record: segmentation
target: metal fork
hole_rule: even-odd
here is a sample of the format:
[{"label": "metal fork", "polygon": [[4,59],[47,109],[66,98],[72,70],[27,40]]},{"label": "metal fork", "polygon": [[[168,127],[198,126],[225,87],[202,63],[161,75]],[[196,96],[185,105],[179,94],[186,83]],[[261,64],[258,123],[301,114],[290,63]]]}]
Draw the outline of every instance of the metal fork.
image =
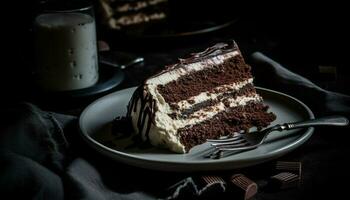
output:
[{"label": "metal fork", "polygon": [[314,126],[346,126],[349,122],[347,118],[340,116],[330,116],[321,118],[298,122],[279,124],[265,129],[260,131],[256,131],[248,133],[244,133],[240,132],[234,133],[232,137],[228,138],[218,139],[208,139],[207,141],[211,143],[211,146],[214,146],[218,152],[227,151],[239,151],[248,150],[256,148],[262,144],[269,134],[274,131],[281,131]]}]

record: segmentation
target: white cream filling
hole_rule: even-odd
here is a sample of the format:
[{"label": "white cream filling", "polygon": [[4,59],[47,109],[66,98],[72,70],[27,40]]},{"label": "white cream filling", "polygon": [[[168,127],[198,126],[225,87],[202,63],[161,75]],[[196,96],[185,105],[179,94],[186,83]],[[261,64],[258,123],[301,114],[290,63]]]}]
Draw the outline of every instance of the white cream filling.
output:
[{"label": "white cream filling", "polygon": [[190,72],[204,70],[202,69],[213,67],[211,66],[218,65],[224,63],[224,61],[228,59],[236,56],[239,55],[239,51],[235,51],[216,56],[213,57],[200,62],[196,62],[188,65],[184,68],[181,67],[170,71],[153,78],[147,80],[146,84],[163,85],[164,85],[172,81],[176,80],[180,77],[185,75]]},{"label": "white cream filling", "polygon": [[[217,97],[225,93],[232,91],[237,91],[239,90],[248,84],[250,84],[253,82],[253,78],[251,78],[244,81],[238,83],[234,83],[220,86],[214,89],[214,91],[216,90],[223,91],[225,92],[217,93],[213,93],[203,92],[196,96],[189,98],[189,99],[178,102],[177,105],[179,106],[179,110],[182,110],[189,109],[195,104],[210,100],[214,100],[218,98]],[[189,101],[193,101],[193,104],[189,103]]]},{"label": "white cream filling", "polygon": [[[150,129],[148,135],[150,143],[155,146],[160,146],[165,147],[175,152],[181,153],[185,153],[185,147],[181,143],[179,139],[176,134],[177,130],[173,125],[173,121],[167,114],[163,112],[157,111],[154,119],[155,123],[150,123]],[[146,116],[146,121],[143,128],[141,134],[139,131],[137,125],[137,121],[139,116],[141,105],[140,100],[137,104],[137,108],[136,112],[131,113],[133,128],[140,134],[143,140],[147,140],[146,131],[147,126],[149,118],[149,116]]]},{"label": "white cream filling", "polygon": [[[189,125],[193,125],[204,121],[213,117],[226,109],[226,107],[223,102],[219,102],[219,103],[215,105],[210,107],[205,107],[207,108],[198,111],[190,115],[190,118],[184,119],[173,120],[174,125],[177,129],[182,128]],[[239,97],[232,99],[234,98],[225,99],[230,103],[229,107],[245,106],[248,102],[255,101],[253,102],[261,101],[261,97],[257,94],[256,94],[252,96],[237,96]]]}]

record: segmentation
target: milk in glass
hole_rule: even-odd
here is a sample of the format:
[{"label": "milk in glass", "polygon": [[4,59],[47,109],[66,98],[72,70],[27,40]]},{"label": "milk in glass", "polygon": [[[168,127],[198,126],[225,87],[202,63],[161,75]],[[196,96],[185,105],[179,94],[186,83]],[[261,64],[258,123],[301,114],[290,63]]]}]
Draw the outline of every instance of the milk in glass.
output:
[{"label": "milk in glass", "polygon": [[36,34],[37,68],[38,84],[44,89],[48,90],[61,91],[79,89],[85,88],[94,85],[98,80],[98,68],[95,21],[93,17],[87,14],[81,13],[47,13],[39,15],[35,20]]}]

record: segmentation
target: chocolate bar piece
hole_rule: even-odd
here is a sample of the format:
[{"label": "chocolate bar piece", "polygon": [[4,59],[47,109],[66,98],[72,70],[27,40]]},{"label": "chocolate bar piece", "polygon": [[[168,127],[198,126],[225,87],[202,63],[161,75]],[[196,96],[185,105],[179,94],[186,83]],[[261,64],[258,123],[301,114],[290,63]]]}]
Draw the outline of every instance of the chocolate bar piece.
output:
[{"label": "chocolate bar piece", "polygon": [[194,179],[198,190],[197,193],[197,194],[199,197],[203,196],[210,199],[212,199],[208,197],[212,197],[212,198],[216,197],[226,191],[226,183],[221,177],[217,176],[201,176]]},{"label": "chocolate bar piece", "polygon": [[301,162],[293,162],[281,161],[277,161],[276,164],[276,169],[277,173],[285,172],[289,172],[298,175],[298,179],[299,183],[298,182],[299,186],[301,184],[302,176],[302,166]]},{"label": "chocolate bar piece", "polygon": [[174,200],[181,199],[192,199],[196,198],[197,195],[196,186],[191,176],[178,182],[171,186],[161,195],[163,200],[164,199]]},{"label": "chocolate bar piece", "polygon": [[180,181],[167,189],[165,193],[161,196],[166,197],[163,199],[169,199],[173,200],[182,199],[212,199],[218,197],[224,193],[226,189],[226,183],[221,177],[217,176],[200,176],[196,177],[189,177]]},{"label": "chocolate bar piece", "polygon": [[246,200],[250,199],[255,196],[258,190],[258,188],[257,184],[250,179],[245,176],[246,175],[240,174],[235,174],[230,177],[230,184],[231,182],[230,188],[233,195],[235,197],[238,199],[242,199]]},{"label": "chocolate bar piece", "polygon": [[301,162],[291,162],[281,161],[277,161],[276,164],[276,170],[281,171],[293,172],[294,173],[301,174],[301,169],[302,167]]},{"label": "chocolate bar piece", "polygon": [[278,174],[271,177],[271,179],[270,183],[272,188],[276,188],[283,189],[290,188],[298,186],[299,182],[299,176],[293,173],[287,172],[282,172]]}]

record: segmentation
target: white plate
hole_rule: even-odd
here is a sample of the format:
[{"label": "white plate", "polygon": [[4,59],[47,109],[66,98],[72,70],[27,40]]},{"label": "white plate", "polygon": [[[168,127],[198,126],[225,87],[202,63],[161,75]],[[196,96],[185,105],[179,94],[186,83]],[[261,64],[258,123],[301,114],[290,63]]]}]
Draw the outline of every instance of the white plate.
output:
[{"label": "white plate", "polygon": [[[124,163],[139,167],[157,170],[170,171],[192,171],[215,170],[224,170],[244,167],[258,164],[281,156],[293,150],[304,143],[312,134],[314,128],[299,129],[281,132],[274,132],[269,135],[266,142],[258,148],[253,150],[237,153],[221,159],[210,159],[205,157],[211,150],[208,144],[205,144],[194,147],[188,154],[178,154],[159,148],[124,148],[131,144],[131,138],[122,139],[117,139],[111,133],[111,123],[114,118],[118,116],[125,116],[128,103],[132,94],[136,88],[131,88],[118,91],[103,97],[90,104],[81,114],[79,122],[82,138],[92,147],[104,155]],[[270,106],[270,110],[276,114],[277,118],[272,124],[300,121],[314,118],[314,115],[308,107],[300,101],[288,95],[278,92],[262,88],[257,88],[257,92],[263,96],[265,103]]]}]

